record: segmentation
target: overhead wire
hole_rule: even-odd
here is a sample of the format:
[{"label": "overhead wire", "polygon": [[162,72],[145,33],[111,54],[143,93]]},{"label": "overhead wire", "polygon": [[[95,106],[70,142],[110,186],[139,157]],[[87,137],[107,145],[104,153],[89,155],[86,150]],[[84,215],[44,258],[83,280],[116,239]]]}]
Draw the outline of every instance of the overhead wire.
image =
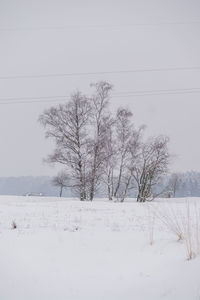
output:
[{"label": "overhead wire", "polygon": [[176,67],[156,68],[148,68],[140,69],[120,70],[103,71],[89,72],[81,72],[61,73],[53,73],[25,75],[16,75],[0,76],[0,80],[24,79],[39,78],[61,77],[80,76],[96,75],[117,74],[137,73],[154,72],[158,72],[183,71],[187,71],[200,70],[200,66],[188,66],[184,67]]},{"label": "overhead wire", "polygon": [[[123,92],[119,92],[115,93],[110,97],[113,98],[120,98],[126,97],[124,98],[139,97],[163,95],[172,95],[183,94],[200,93],[200,88],[185,88],[183,89],[173,89],[153,90],[141,91]],[[54,95],[56,96],[51,96],[31,97],[21,97],[13,98],[15,97],[5,98],[0,98],[0,105],[13,104],[28,104],[37,103],[54,102],[65,101],[70,99],[70,95]]]},{"label": "overhead wire", "polygon": [[85,29],[93,29],[110,28],[110,29],[114,28],[141,27],[151,27],[162,26],[166,26],[171,25],[169,26],[186,25],[196,25],[200,24],[200,20],[195,20],[193,21],[179,21],[171,22],[143,23],[137,23],[117,24],[70,24],[54,26],[50,26],[26,27],[0,27],[0,32],[3,31],[8,31],[6,32],[13,31],[47,31],[56,30]]}]

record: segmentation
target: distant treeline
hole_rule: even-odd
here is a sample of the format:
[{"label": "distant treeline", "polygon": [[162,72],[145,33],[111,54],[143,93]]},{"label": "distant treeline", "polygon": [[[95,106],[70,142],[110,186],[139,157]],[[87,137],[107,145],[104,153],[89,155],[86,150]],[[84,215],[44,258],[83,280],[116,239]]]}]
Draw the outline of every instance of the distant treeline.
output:
[{"label": "distant treeline", "polygon": [[[33,177],[29,176],[25,177],[0,177],[0,195],[22,195],[33,194],[37,195],[41,194],[45,196],[59,196],[60,188],[54,186],[52,177],[44,176]],[[200,197],[200,172],[191,171],[182,173],[182,172],[169,175],[163,177],[163,182],[156,187],[156,192],[160,193],[160,197],[196,197]],[[63,191],[63,197],[72,197],[74,196],[70,188],[65,188]],[[108,197],[104,192],[104,188],[99,187],[99,189],[96,194],[96,197]],[[128,196],[131,197],[135,197],[137,194],[137,190],[133,188],[130,192]]]},{"label": "distant treeline", "polygon": [[189,172],[179,173],[175,173],[167,177],[165,185],[168,184],[168,191],[170,191],[171,195],[177,197],[199,197],[200,195],[200,172],[190,171]]},{"label": "distant treeline", "polygon": [[[20,195],[18,196],[30,194],[37,195],[41,194],[45,196],[58,196],[58,188],[55,187],[52,183],[52,178],[47,176],[41,176],[35,177],[29,176],[26,176],[22,177],[0,177],[0,194],[3,195]],[[71,196],[71,192],[66,190],[63,191],[63,196],[67,196],[65,197]]]}]

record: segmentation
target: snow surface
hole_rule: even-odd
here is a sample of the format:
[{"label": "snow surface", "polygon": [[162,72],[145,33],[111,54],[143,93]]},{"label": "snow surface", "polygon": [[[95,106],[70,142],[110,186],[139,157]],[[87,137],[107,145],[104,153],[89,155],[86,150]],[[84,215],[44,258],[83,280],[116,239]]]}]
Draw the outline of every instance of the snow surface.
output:
[{"label": "snow surface", "polygon": [[[124,203],[115,203],[100,199],[91,203],[78,201],[74,199],[27,197],[0,196],[0,300],[7,300],[135,300],[156,300],[160,299],[175,300],[200,300],[200,260],[199,256],[189,262],[186,258],[186,250],[183,242],[177,242],[177,238],[158,220],[155,220],[154,243],[150,245],[150,237],[151,219],[149,213],[149,206],[156,208],[163,205],[162,201],[150,204],[136,203],[131,199]],[[177,208],[182,208],[185,204],[183,199],[170,201],[169,205],[173,205]],[[12,230],[12,221],[16,221],[17,229]]]}]

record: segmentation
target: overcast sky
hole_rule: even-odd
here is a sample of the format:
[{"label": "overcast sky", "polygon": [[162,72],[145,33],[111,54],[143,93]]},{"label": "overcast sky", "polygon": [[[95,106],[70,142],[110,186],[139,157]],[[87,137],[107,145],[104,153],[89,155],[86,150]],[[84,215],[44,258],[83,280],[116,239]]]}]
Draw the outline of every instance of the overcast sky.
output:
[{"label": "overcast sky", "polygon": [[[103,0],[99,1],[91,0],[0,0],[0,175],[1,176],[52,175],[57,171],[41,161],[53,150],[53,143],[44,139],[44,131],[37,121],[43,110],[54,104],[50,102],[11,104],[1,104],[10,102],[6,98],[18,98],[28,103],[31,97],[46,97],[67,96],[75,90],[79,89],[86,93],[90,92],[89,83],[105,79],[114,85],[114,93],[131,92],[128,96],[112,97],[111,104],[114,111],[118,105],[128,106],[133,111],[136,125],[147,124],[147,131],[148,135],[167,134],[171,138],[170,149],[176,156],[170,168],[175,171],[196,170],[200,171],[200,69],[165,71],[86,75],[28,78],[2,78],[6,77],[51,74],[97,72],[126,70],[195,67],[200,67],[200,0],[194,0]],[[130,95],[138,91],[167,90],[181,90],[193,88],[189,92],[152,95]]]}]

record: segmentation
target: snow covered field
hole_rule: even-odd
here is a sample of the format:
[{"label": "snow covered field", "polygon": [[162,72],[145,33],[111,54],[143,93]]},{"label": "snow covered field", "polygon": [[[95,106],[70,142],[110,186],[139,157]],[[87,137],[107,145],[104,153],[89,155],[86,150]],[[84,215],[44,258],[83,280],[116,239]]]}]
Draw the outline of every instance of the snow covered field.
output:
[{"label": "snow covered field", "polygon": [[[0,300],[7,300],[143,300],[156,300],[160,299],[177,300],[200,300],[200,256],[188,261],[184,241],[177,241],[177,238],[154,212],[160,210],[165,211],[165,205],[169,210],[173,206],[174,217],[187,206],[184,199],[171,199],[168,204],[161,200],[150,204],[140,204],[130,200],[124,203],[111,203],[102,199],[93,203],[76,201],[72,199],[0,196]],[[14,220],[18,228],[13,230],[11,225]],[[195,199],[197,206],[200,199]]]}]

